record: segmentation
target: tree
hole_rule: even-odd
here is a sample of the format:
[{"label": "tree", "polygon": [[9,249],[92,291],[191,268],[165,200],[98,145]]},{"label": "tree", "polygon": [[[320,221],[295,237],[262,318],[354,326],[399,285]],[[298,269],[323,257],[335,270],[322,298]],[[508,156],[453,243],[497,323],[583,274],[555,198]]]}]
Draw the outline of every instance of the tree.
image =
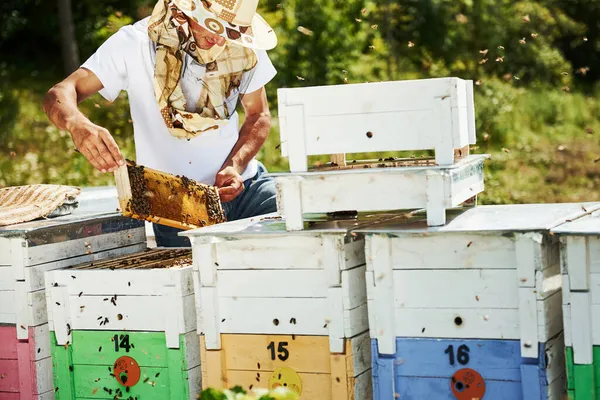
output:
[{"label": "tree", "polygon": [[69,74],[74,71],[80,66],[79,53],[75,36],[75,26],[73,20],[71,5],[71,0],[57,0],[58,4],[58,10],[60,27],[62,55],[65,72]]}]

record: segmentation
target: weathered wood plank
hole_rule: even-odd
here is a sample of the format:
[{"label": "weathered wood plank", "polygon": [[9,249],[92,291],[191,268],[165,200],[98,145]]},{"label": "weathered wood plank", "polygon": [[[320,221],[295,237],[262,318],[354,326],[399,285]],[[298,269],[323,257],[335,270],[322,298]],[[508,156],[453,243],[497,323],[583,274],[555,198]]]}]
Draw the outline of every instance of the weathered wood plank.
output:
[{"label": "weathered wood plank", "polygon": [[394,293],[394,307],[421,308],[471,308],[475,309],[486,308],[513,309],[518,307],[519,303],[516,270],[500,270],[483,269],[479,270],[397,270],[393,271]]},{"label": "weathered wood plank", "polygon": [[248,297],[264,297],[267,293],[269,297],[278,298],[326,298],[328,286],[325,278],[326,274],[324,270],[305,270],[296,269],[292,270],[219,270],[217,274],[219,297],[237,297],[241,298]]},{"label": "weathered wood plank", "polygon": [[219,298],[218,303],[220,320],[220,332],[225,333],[271,334],[293,334],[328,335],[327,324],[332,319],[341,317],[329,315],[329,307],[327,299],[249,298],[238,299],[232,298]]},{"label": "weathered wood plank", "polygon": [[141,271],[137,269],[119,270],[104,269],[100,270],[74,270],[58,271],[51,275],[51,282],[68,288],[68,294],[78,296],[82,291],[85,296],[150,296],[159,295],[164,287],[171,286],[176,287],[183,296],[193,294],[192,271],[191,266],[180,269],[150,269]]},{"label": "weathered wood plank", "polygon": [[425,237],[421,236],[404,236],[397,240],[391,240],[393,267],[395,269],[516,269],[515,245],[513,239],[497,235],[457,234],[444,236],[438,235]]},{"label": "weathered wood plank", "polygon": [[98,235],[80,239],[71,240],[66,242],[37,246],[29,247],[27,253],[27,258],[25,262],[25,266],[31,266],[44,263],[71,258],[77,256],[95,253],[141,243],[146,241],[144,228],[137,228],[106,234]]},{"label": "weathered wood plank", "polygon": [[[323,269],[323,253],[314,250],[322,247],[322,238],[317,236],[308,237],[304,236],[283,235],[267,238],[244,239],[236,241],[230,240],[216,244],[217,261],[220,270],[269,269]],[[270,255],[265,258],[265,254]]]},{"label": "weathered wood plank", "polygon": [[[117,306],[113,305],[106,296],[78,296],[70,296],[69,313],[72,319],[71,329],[76,330],[117,330],[121,331],[128,330],[164,332],[166,328],[167,314],[175,311],[164,308],[164,298],[160,296],[146,296],[142,298],[137,296],[128,296],[118,297],[116,301]],[[178,333],[183,334],[196,329],[196,320],[194,296],[190,294],[182,298],[185,305],[182,310],[176,310],[184,331]],[[101,324],[99,323],[108,317],[108,322]],[[119,313],[123,318],[118,319]]]}]

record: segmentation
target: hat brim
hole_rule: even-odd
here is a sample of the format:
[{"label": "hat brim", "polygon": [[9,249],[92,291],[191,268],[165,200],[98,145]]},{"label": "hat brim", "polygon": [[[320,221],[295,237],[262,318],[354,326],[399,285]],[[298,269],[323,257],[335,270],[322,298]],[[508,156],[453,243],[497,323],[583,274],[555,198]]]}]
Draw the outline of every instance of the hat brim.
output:
[{"label": "hat brim", "polygon": [[238,26],[228,22],[220,18],[213,12],[209,10],[201,4],[195,5],[192,10],[182,5],[187,4],[192,4],[194,1],[184,2],[175,0],[175,4],[182,12],[204,28],[224,38],[231,43],[258,50],[270,50],[276,47],[278,42],[276,33],[268,23],[257,13],[254,15],[250,26]]}]

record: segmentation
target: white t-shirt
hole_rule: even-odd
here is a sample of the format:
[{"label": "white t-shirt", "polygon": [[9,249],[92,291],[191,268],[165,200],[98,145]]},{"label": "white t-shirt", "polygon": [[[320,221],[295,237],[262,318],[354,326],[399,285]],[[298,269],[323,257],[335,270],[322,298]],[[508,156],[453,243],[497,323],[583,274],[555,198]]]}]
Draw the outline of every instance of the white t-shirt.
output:
[{"label": "white t-shirt", "polygon": [[[239,138],[239,118],[237,112],[233,114],[228,124],[219,130],[208,131],[190,140],[176,138],[170,134],[160,113],[153,89],[155,57],[155,44],[150,40],[147,31],[149,17],[132,25],[125,26],[109,38],[82,66],[95,74],[105,87],[99,93],[108,101],[114,101],[122,89],[126,90],[129,96],[130,108],[134,129],[137,162],[150,168],[177,175],[183,175],[206,184],[213,185],[217,174]],[[265,50],[256,52],[258,57],[258,65],[251,71],[244,74],[240,88],[245,93],[251,93],[263,87],[277,74]],[[205,68],[186,55],[182,76],[182,88],[188,105],[194,106],[199,99],[202,87],[201,80],[205,73]],[[257,173],[257,163],[255,159],[249,163],[242,176],[245,181]],[[228,101],[236,105],[239,92],[235,91]]]}]

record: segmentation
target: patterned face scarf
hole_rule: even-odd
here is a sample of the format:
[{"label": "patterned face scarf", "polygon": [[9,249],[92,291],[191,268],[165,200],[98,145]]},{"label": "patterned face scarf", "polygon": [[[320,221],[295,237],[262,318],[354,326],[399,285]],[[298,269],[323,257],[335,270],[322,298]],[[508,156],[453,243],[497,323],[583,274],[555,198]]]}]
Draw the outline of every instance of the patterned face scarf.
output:
[{"label": "patterned face scarf", "polygon": [[[171,134],[179,138],[191,139],[207,131],[216,130],[227,124],[237,105],[228,104],[227,100],[236,89],[240,89],[243,73],[251,70],[257,65],[257,56],[253,50],[227,42],[223,47],[215,45],[209,50],[202,50],[196,43],[187,17],[169,0],[159,0],[150,19],[148,31],[150,38],[157,44],[154,80],[154,90],[161,114]],[[195,107],[195,112],[186,112],[186,100],[181,87],[181,74],[185,57],[186,53],[200,64],[206,66],[206,74],[203,78],[200,98]]]}]

